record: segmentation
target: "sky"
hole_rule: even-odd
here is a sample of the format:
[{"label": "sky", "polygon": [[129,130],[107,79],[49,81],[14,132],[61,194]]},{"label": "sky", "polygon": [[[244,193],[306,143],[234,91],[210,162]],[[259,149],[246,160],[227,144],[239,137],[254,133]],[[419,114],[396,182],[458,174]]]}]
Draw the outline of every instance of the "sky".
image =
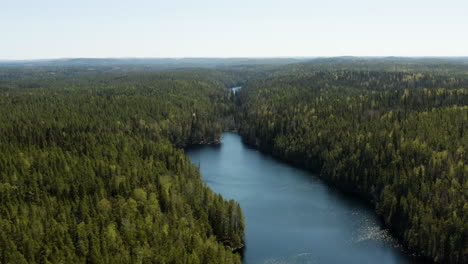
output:
[{"label": "sky", "polygon": [[381,56],[468,56],[468,0],[283,0],[105,0],[0,0],[0,60],[65,58],[152,57],[247,57]]}]

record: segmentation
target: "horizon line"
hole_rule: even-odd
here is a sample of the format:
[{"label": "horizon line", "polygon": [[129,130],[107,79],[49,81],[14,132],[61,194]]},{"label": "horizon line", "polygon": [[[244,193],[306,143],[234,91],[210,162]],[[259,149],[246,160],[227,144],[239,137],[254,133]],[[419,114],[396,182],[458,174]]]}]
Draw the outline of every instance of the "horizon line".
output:
[{"label": "horizon line", "polygon": [[468,55],[462,55],[458,56],[450,55],[434,55],[412,56],[402,55],[404,56],[394,55],[366,55],[362,56],[358,55],[348,55],[326,56],[304,56],[298,55],[300,56],[185,56],[177,57],[179,56],[156,57],[141,57],[137,56],[113,57],[60,57],[42,58],[20,59],[4,59],[0,58],[0,62],[4,62],[7,61],[11,62],[34,61],[44,61],[61,60],[84,59],[113,59],[117,60],[122,59],[171,59],[177,60],[188,59],[303,59],[326,58],[468,58]]}]

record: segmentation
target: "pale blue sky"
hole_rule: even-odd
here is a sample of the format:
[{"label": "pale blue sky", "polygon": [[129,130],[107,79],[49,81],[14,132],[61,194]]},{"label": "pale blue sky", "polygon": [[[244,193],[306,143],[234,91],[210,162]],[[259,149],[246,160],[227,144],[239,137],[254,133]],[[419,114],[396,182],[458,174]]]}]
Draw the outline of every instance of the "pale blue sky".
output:
[{"label": "pale blue sky", "polygon": [[116,0],[0,0],[0,59],[24,59],[82,57],[265,57],[288,56],[340,56],[345,55],[366,56],[468,56],[468,0],[319,0],[288,0],[284,1],[266,0]]}]

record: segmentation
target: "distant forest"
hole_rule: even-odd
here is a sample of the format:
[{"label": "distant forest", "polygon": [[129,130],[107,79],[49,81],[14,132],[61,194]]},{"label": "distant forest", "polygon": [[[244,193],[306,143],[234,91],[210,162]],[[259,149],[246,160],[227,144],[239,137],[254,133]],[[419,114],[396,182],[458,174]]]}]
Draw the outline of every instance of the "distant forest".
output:
[{"label": "distant forest", "polygon": [[[244,223],[240,205],[212,192],[202,181],[199,170],[184,153],[183,149],[189,145],[219,143],[221,132],[237,130],[246,143],[283,160],[319,173],[322,178],[344,191],[368,200],[406,247],[417,254],[440,263],[468,263],[468,58],[340,58],[253,59],[125,59],[75,59],[55,61],[0,62],[0,263],[241,263],[239,251],[244,245]],[[237,94],[230,93],[228,87],[243,85]]]}]

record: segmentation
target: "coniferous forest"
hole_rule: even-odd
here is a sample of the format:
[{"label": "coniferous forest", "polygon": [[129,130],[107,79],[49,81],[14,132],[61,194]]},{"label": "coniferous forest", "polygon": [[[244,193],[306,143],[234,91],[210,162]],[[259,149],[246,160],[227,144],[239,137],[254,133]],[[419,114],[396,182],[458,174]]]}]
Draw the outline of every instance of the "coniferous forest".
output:
[{"label": "coniferous forest", "polygon": [[270,77],[250,82],[240,91],[237,99],[241,109],[237,117],[240,127],[240,133],[247,143],[287,161],[320,173],[321,177],[343,190],[372,201],[378,213],[408,247],[421,255],[442,263],[468,263],[468,257],[468,146],[468,82],[466,74],[439,74],[440,69],[434,66],[436,72],[381,71],[321,70],[295,66]]},{"label": "coniferous forest", "polygon": [[[0,263],[241,263],[241,256],[237,251],[244,246],[244,219],[239,204],[211,191],[202,181],[199,170],[184,153],[183,149],[192,145],[219,143],[222,131],[237,130],[246,143],[285,161],[319,173],[322,178],[346,192],[369,201],[386,224],[410,251],[439,263],[468,263],[468,64],[465,60],[421,59],[372,59],[334,58],[298,62],[289,60],[227,62],[216,66],[203,62],[177,67],[120,64],[88,65],[80,61],[80,65],[5,65],[0,67]],[[243,85],[235,95],[228,87]]]},{"label": "coniferous forest", "polygon": [[240,256],[232,251],[242,247],[244,223],[241,210],[237,202],[224,200],[221,196],[212,192],[202,181],[197,167],[192,164],[181,148],[191,144],[217,142],[222,130],[219,120],[227,109],[230,92],[219,88],[225,86],[215,80],[202,80],[194,73],[157,74],[152,73],[132,73],[123,75],[86,75],[52,78],[38,78],[16,81],[3,81],[1,85],[0,110],[0,263],[240,263]]}]

